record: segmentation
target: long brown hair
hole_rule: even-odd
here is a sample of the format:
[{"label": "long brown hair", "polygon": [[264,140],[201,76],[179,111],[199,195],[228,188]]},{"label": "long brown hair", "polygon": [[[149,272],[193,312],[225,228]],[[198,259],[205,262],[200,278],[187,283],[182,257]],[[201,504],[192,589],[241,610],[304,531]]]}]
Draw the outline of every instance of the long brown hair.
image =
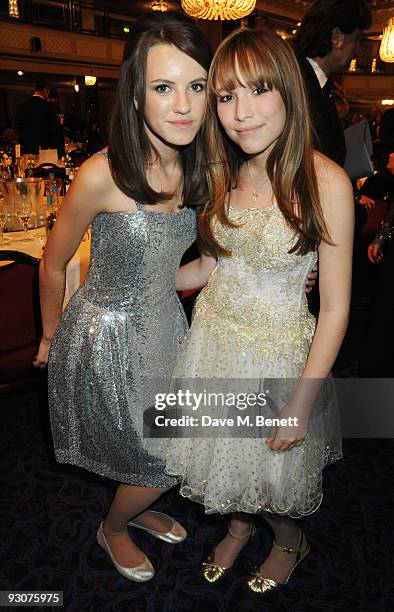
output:
[{"label": "long brown hair", "polygon": [[248,157],[225,133],[219,122],[216,110],[218,91],[231,91],[245,83],[251,88],[264,87],[277,90],[281,96],[286,110],[286,120],[284,128],[267,160],[267,171],[277,203],[288,224],[296,233],[297,239],[290,251],[302,255],[314,249],[323,237],[329,239],[320,204],[307,102],[302,79],[294,53],[288,44],[268,28],[256,30],[244,29],[235,31],[222,42],[215,54],[208,79],[208,107],[204,130],[209,163],[207,172],[211,201],[201,208],[199,219],[200,246],[203,251],[224,255],[230,254],[216,242],[212,232],[212,220],[215,216],[221,224],[236,227],[228,218],[226,210],[226,200],[228,193],[238,185],[240,167]]},{"label": "long brown hair", "polygon": [[[153,204],[170,199],[173,194],[157,192],[150,187],[146,178],[146,165],[160,156],[149,140],[144,127],[144,119],[147,55],[153,45],[166,43],[174,46],[193,59],[208,71],[212,55],[210,45],[191,19],[182,14],[161,14],[155,13],[136,22],[126,44],[110,127],[108,151],[112,176],[119,189],[133,199],[148,204]],[[181,150],[181,160],[184,176],[182,200],[189,206],[197,206],[207,201],[207,186],[204,180],[205,172],[205,158],[202,134],[200,130],[193,142]]]}]

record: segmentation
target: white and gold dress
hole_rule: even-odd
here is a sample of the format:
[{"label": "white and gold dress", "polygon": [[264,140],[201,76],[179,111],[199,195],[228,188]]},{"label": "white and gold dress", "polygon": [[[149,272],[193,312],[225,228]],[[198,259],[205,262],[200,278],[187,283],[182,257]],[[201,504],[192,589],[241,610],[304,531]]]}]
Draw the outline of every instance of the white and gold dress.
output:
[{"label": "white and gold dress", "polygon": [[[260,390],[275,381],[272,401],[279,411],[286,402],[280,399],[283,390],[299,379],[305,365],[315,329],[315,319],[308,311],[305,290],[306,278],[318,258],[315,250],[304,256],[287,253],[294,242],[294,232],[287,224],[278,206],[274,204],[262,209],[251,208],[241,211],[229,207],[229,219],[240,225],[236,229],[214,223],[214,235],[220,244],[231,251],[231,257],[220,257],[217,266],[195,304],[192,324],[178,356],[173,376],[174,380],[202,379],[202,384],[209,379],[241,380],[250,388],[260,382]],[[341,457],[341,439],[335,394],[325,388],[310,421],[305,442],[300,446],[281,453],[273,453],[262,438],[224,436],[221,428],[212,437],[186,438],[189,434],[185,431],[182,439],[171,439],[166,450],[166,472],[180,477],[180,494],[204,505],[207,513],[240,511],[250,513],[271,512],[298,517],[315,511],[322,499],[322,471],[324,466]],[[281,387],[277,380],[287,383]]]}]

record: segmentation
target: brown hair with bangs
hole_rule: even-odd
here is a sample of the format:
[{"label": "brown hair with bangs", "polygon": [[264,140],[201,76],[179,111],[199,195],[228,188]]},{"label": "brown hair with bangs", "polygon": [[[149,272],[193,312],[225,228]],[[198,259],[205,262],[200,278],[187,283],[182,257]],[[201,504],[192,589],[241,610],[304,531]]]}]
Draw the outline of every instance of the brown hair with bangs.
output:
[{"label": "brown hair with bangs", "polygon": [[226,202],[229,192],[237,186],[241,167],[248,157],[226,134],[219,122],[216,110],[218,91],[231,91],[246,84],[250,88],[265,87],[278,90],[287,112],[285,126],[267,160],[267,172],[277,203],[289,226],[296,231],[297,239],[289,252],[303,255],[316,248],[322,239],[330,242],[319,199],[318,184],[314,164],[314,155],[307,103],[302,79],[294,53],[288,44],[273,32],[265,27],[258,30],[244,29],[235,31],[224,40],[218,48],[212,62],[208,80],[208,107],[204,130],[209,162],[207,172],[210,195],[210,201],[199,210],[199,243],[202,251],[218,255],[231,255],[215,241],[212,229],[212,219],[217,218],[219,222],[230,227],[238,227],[228,219]]},{"label": "brown hair with bangs", "polygon": [[[153,204],[170,199],[173,194],[155,191],[150,187],[146,178],[146,166],[160,156],[149,140],[144,125],[144,118],[147,60],[149,51],[154,45],[161,44],[173,45],[196,61],[208,72],[212,56],[211,49],[204,35],[190,18],[183,14],[177,13],[160,14],[156,13],[137,20],[126,43],[111,121],[108,148],[111,172],[114,181],[121,191],[130,197],[145,204]],[[207,201],[208,195],[206,182],[201,178],[205,176],[206,161],[201,129],[193,141],[181,150],[181,159],[184,177],[183,188],[183,201],[189,206],[197,206]]]}]

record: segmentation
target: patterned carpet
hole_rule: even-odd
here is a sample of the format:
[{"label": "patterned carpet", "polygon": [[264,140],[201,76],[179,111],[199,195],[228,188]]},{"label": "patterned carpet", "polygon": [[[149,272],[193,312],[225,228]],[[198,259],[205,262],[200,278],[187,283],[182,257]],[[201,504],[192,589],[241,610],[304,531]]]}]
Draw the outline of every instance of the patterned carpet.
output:
[{"label": "patterned carpet", "polygon": [[175,491],[166,494],[153,507],[173,515],[184,524],[190,534],[186,541],[177,546],[167,545],[140,531],[135,531],[135,540],[149,556],[157,571],[155,579],[144,586],[129,582],[117,574],[104,552],[95,543],[96,530],[109,505],[114,489],[114,484],[77,469],[57,465],[52,456],[46,411],[40,408],[35,393],[1,398],[1,486],[0,590],[64,590],[64,610],[76,612],[86,611],[143,612],[310,612],[387,612],[394,609],[394,555],[393,504],[394,440],[345,440],[344,459],[326,470],[324,499],[319,511],[302,522],[313,551],[296,571],[289,585],[267,602],[248,592],[244,585],[249,570],[263,560],[270,547],[270,534],[259,519],[257,534],[241,555],[236,569],[218,586],[205,584],[200,573],[200,562],[226,531],[226,522],[215,516],[205,516],[201,507],[179,497]]}]

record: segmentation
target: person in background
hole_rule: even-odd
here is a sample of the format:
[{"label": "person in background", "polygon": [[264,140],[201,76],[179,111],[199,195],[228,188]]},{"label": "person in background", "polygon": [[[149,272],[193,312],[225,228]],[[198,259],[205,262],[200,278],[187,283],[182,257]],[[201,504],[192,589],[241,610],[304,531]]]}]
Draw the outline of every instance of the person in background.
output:
[{"label": "person in background", "polygon": [[68,138],[70,142],[76,142],[84,140],[86,137],[86,131],[88,126],[87,122],[80,111],[78,110],[77,105],[73,103],[70,110],[66,111],[64,115],[64,128],[65,134]]},{"label": "person in background", "polygon": [[87,143],[86,152],[89,156],[97,152],[101,147],[101,138],[100,129],[98,121],[93,121],[88,129],[87,138]]},{"label": "person in background", "polygon": [[48,96],[48,101],[51,105],[56,114],[57,120],[57,127],[56,134],[57,146],[58,154],[59,158],[63,157],[65,153],[64,132],[63,124],[64,122],[64,115],[62,112],[59,101],[59,96],[57,90],[54,88],[50,88]]},{"label": "person in background", "polygon": [[293,42],[305,85],[315,139],[315,147],[340,165],[344,165],[346,149],[342,125],[333,98],[333,82],[329,76],[345,69],[352,58],[359,54],[362,32],[370,27],[372,19],[371,10],[366,0],[318,0],[305,14]]},{"label": "person in background", "polygon": [[[370,27],[372,19],[371,10],[366,0],[317,0],[305,14],[293,42],[294,47],[303,78],[314,135],[315,148],[343,167],[345,162],[346,148],[343,123],[335,103],[335,85],[331,75],[345,70],[351,59],[359,54],[362,32]],[[363,274],[359,275],[360,264],[365,252],[361,234],[363,224],[365,220],[365,211],[355,203],[355,227],[353,269],[353,288],[352,295],[357,300],[363,284]],[[358,308],[352,304],[349,328],[338,358],[338,368],[342,371],[349,371],[354,361],[352,336],[354,327],[357,336],[359,323]],[[308,297],[309,311],[318,317],[320,305],[319,290],[317,284]]]},{"label": "person in background", "polygon": [[3,132],[2,137],[0,144],[0,150],[4,153],[9,157],[12,158],[15,153],[15,145],[19,143],[18,136],[16,129],[10,127],[6,127]]},{"label": "person in background", "polygon": [[343,89],[340,84],[334,81],[333,93],[333,97],[337,112],[343,128],[346,128],[349,124],[349,116],[350,106],[347,100]]},{"label": "person in background", "polygon": [[394,107],[385,111],[382,116],[381,123],[379,130],[379,137],[382,144],[389,148],[391,152],[394,151]]},{"label": "person in background", "polygon": [[[359,377],[379,377],[390,378],[394,377],[394,241],[394,147],[388,156],[387,167],[388,172],[375,188],[380,197],[384,194],[388,204],[385,216],[374,239],[368,247],[368,258],[372,263],[382,265],[364,340],[359,363]],[[383,130],[383,141],[389,143],[393,134],[386,134]],[[387,124],[383,124],[385,130]],[[375,177],[371,177],[370,182]]]},{"label": "person in background", "polygon": [[40,148],[45,149],[57,148],[58,142],[58,119],[55,110],[48,101],[48,96],[50,89],[49,85],[44,79],[39,79],[36,83],[33,95],[25,102],[18,106],[16,113],[16,124],[19,134],[20,142],[22,146],[22,153],[29,153],[38,154]]},{"label": "person in background", "polygon": [[371,209],[376,207],[376,201],[388,198],[392,194],[394,187],[394,176],[390,169],[392,163],[390,160],[390,149],[379,141],[373,145],[373,156],[374,174],[365,180],[359,190],[359,203],[367,209]]}]

